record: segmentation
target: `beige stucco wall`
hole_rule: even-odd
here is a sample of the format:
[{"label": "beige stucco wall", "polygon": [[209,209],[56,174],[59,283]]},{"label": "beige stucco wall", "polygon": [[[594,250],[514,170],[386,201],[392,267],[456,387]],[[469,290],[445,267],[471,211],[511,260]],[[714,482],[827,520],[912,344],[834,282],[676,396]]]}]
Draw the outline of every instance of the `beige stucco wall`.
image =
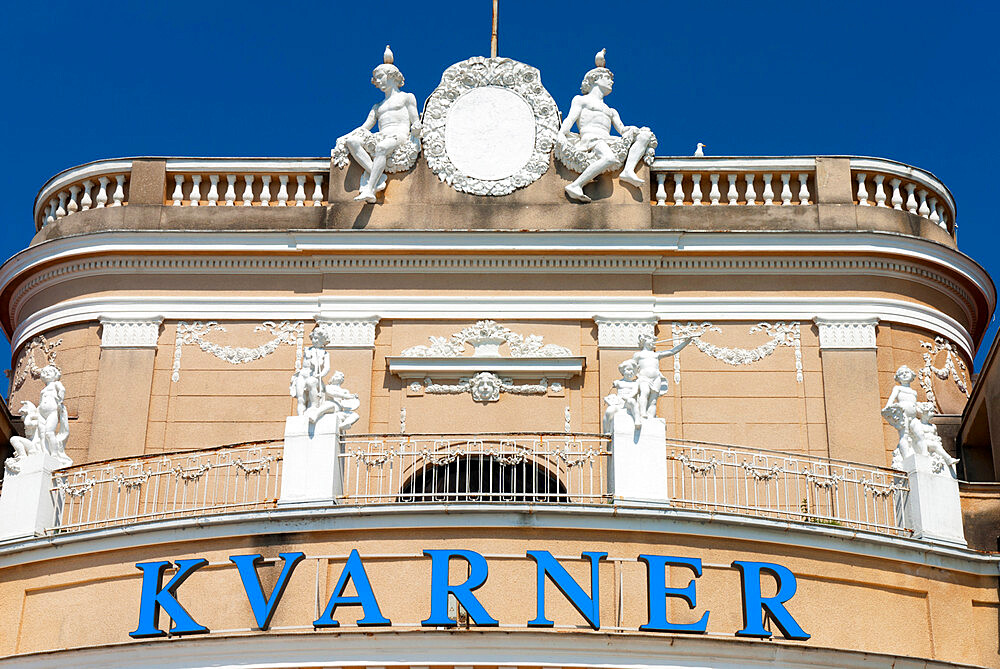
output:
[{"label": "beige stucco wall", "polygon": [[[634,630],[646,621],[645,567],[634,559],[641,553],[702,558],[705,573],[697,582],[698,608],[692,613],[681,600],[670,601],[667,614],[671,621],[691,622],[710,609],[708,633],[731,638],[742,626],[739,573],[729,565],[734,559],[782,563],[798,577],[798,592],[787,608],[812,638],[804,645],[867,651],[999,667],[997,576],[978,576],[971,573],[825,549],[763,543],[735,536],[725,540],[659,532],[501,528],[479,528],[472,517],[455,526],[421,529],[419,518],[407,529],[328,530],[170,543],[48,560],[0,570],[0,626],[10,632],[0,636],[0,655],[115,643],[131,643],[127,633],[136,628],[141,578],[134,562],[203,557],[211,562],[178,589],[178,598],[197,621],[213,630],[243,630],[255,625],[230,555],[258,553],[273,559],[280,552],[303,551],[308,559],[297,567],[271,626],[295,626],[308,635],[319,606],[323,608],[350,550],[358,548],[364,562],[383,614],[398,626],[418,627],[429,612],[430,559],[420,556],[425,548],[468,548],[487,556],[491,576],[476,594],[489,612],[512,632],[527,630],[525,622],[535,616],[535,565],[523,556],[528,549],[544,549],[563,559],[588,550],[607,551],[614,560],[601,566],[601,624]],[[586,624],[551,583],[547,586],[546,613],[557,625],[576,627]],[[587,564],[577,558],[562,561],[588,592]],[[669,568],[668,586],[683,587],[692,576],[687,569]],[[273,587],[279,568],[270,565],[259,569],[266,593]],[[343,606],[336,614],[342,625],[352,625],[361,609]],[[765,581],[764,595],[773,594],[773,586]],[[244,647],[252,654],[252,639]]]}]

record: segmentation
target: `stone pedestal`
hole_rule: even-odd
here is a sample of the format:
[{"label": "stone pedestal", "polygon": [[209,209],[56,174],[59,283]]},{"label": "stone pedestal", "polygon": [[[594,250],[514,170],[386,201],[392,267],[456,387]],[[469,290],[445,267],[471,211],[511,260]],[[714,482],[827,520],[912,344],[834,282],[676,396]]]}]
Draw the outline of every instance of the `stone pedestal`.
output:
[{"label": "stone pedestal", "polygon": [[342,469],[339,457],[338,418],[336,414],[326,414],[311,426],[304,415],[287,417],[284,441],[280,504],[323,501],[331,502],[342,493]]},{"label": "stone pedestal", "polygon": [[51,492],[53,485],[53,471],[66,465],[57,459],[43,452],[27,455],[20,462],[20,471],[15,474],[8,472],[4,479],[2,491],[0,495],[0,541],[15,539],[24,539],[43,535],[46,529],[54,525],[57,511],[61,506],[61,497]]},{"label": "stone pedestal", "polygon": [[613,496],[617,499],[662,502],[669,502],[667,491],[667,471],[665,433],[665,420],[658,417],[642,420],[641,427],[638,431],[631,417],[626,411],[619,411],[614,418],[612,445],[612,474],[611,487]]},{"label": "stone pedestal", "polygon": [[914,538],[966,546],[966,541],[964,534],[961,505],[957,480],[945,469],[939,473],[933,473],[933,462],[929,456],[913,454],[903,459],[902,468],[909,478],[909,493],[905,507],[905,525],[914,531]]}]

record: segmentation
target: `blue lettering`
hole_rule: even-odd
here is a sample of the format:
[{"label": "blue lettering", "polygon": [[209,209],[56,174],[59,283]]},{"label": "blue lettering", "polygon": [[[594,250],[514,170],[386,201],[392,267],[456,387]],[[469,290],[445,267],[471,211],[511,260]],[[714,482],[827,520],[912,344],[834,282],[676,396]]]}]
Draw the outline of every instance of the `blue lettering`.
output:
[{"label": "blue lettering", "polygon": [[[648,598],[648,622],[638,628],[642,631],[655,631],[689,633],[705,633],[710,612],[706,611],[697,622],[684,624],[671,623],[666,620],[666,597],[677,597],[686,601],[691,609],[695,609],[696,603],[695,578],[702,576],[702,559],[652,555],[639,555],[638,559],[646,564],[647,570]],[[693,571],[695,575],[685,588],[668,588],[665,584],[666,565],[687,567]]]},{"label": "blue lettering", "polygon": [[545,590],[546,576],[548,576],[575,608],[587,621],[594,630],[600,630],[599,577],[599,561],[607,557],[607,552],[583,552],[581,558],[588,558],[591,563],[591,596],[589,597],[558,561],[547,551],[534,551],[529,550],[526,555],[537,563],[536,598],[536,619],[527,622],[528,626],[550,627],[555,624],[545,616]]},{"label": "blue lettering", "polygon": [[[432,557],[431,590],[431,612],[429,617],[420,624],[427,626],[456,626],[458,621],[448,616],[448,599],[449,593],[454,595],[457,601],[464,607],[473,623],[484,626],[498,626],[498,621],[490,616],[472,592],[484,584],[488,575],[488,564],[481,554],[468,550],[441,550],[423,550],[424,554]],[[449,564],[452,557],[465,559],[469,565],[469,577],[461,585],[449,585]]]},{"label": "blue lettering", "polygon": [[257,570],[257,564],[264,560],[261,554],[229,556],[230,561],[236,564],[251,608],[259,629],[266,630],[268,627],[294,568],[306,556],[301,552],[278,554],[283,562],[283,568],[269,598],[265,599]]},{"label": "blue lettering", "polygon": [[[743,612],[744,629],[737,631],[737,636],[768,638],[773,635],[763,625],[763,612],[770,616],[786,638],[800,640],[809,639],[811,635],[805,633],[783,606],[795,595],[797,584],[794,574],[784,566],[772,563],[743,561],[733,561],[732,566],[740,570],[743,598]],[[777,594],[766,598],[761,595],[760,572],[767,572],[775,578],[777,585]]]},{"label": "blue lettering", "polygon": [[[332,618],[333,614],[338,606],[361,606],[365,617],[356,621],[359,626],[374,625],[390,625],[391,621],[382,615],[366,572],[357,550],[353,549],[346,563],[323,615],[313,623],[314,627],[338,627],[340,623]],[[357,593],[357,597],[343,596],[349,581],[353,581]]]},{"label": "blue lettering", "polygon": [[173,622],[170,634],[179,635],[209,632],[207,628],[197,623],[180,604],[176,598],[176,590],[193,572],[209,562],[204,558],[176,560],[178,571],[165,587],[161,587],[163,573],[172,565],[169,561],[140,563],[135,564],[143,573],[138,628],[128,635],[134,638],[148,638],[164,636],[168,634],[158,628],[159,613],[161,608],[169,615]]}]

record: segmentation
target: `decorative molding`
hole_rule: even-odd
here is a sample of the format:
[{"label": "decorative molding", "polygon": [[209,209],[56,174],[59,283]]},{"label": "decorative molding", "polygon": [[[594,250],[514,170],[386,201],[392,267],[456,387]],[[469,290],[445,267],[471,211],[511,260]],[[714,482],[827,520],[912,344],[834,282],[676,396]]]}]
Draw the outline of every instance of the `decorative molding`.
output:
[{"label": "decorative molding", "polygon": [[[749,329],[749,334],[764,333],[769,336],[770,340],[752,349],[722,347],[704,341],[700,338],[707,332],[721,332],[721,328],[707,321],[702,323],[672,324],[672,335],[674,339],[689,337],[694,337],[692,344],[701,352],[726,364],[734,366],[744,366],[753,364],[771,355],[780,347],[790,347],[794,351],[796,378],[799,383],[803,383],[800,324],[796,322],[790,323],[776,323],[760,322]],[[680,368],[679,355],[674,355],[674,383],[680,383]]]},{"label": "decorative molding", "polygon": [[[532,183],[548,170],[550,163],[549,156],[560,121],[558,108],[553,98],[542,85],[539,71],[531,66],[506,58],[474,57],[446,68],[439,84],[427,99],[422,116],[422,134],[425,157],[430,168],[439,179],[458,191],[478,195],[501,196]],[[511,174],[497,179],[478,178],[465,174],[454,164],[447,148],[449,113],[464,96],[477,89],[506,91],[519,97],[530,109],[534,122],[534,143],[523,165]]]},{"label": "decorative molding", "polygon": [[271,340],[256,347],[241,347],[223,346],[209,341],[204,337],[212,331],[226,332],[226,328],[214,321],[188,323],[181,321],[177,326],[173,366],[171,379],[173,383],[179,381],[182,351],[184,345],[196,345],[203,351],[231,364],[237,365],[254,361],[270,355],[282,344],[296,346],[296,370],[301,366],[304,329],[304,325],[301,321],[293,323],[286,321],[279,322],[267,321],[255,327],[254,332],[266,331],[275,336]]},{"label": "decorative molding", "polygon": [[17,326],[12,337],[12,350],[17,350],[31,338],[54,329],[98,320],[101,315],[128,317],[143,313],[158,313],[171,320],[312,320],[318,310],[329,317],[357,318],[377,311],[383,319],[475,319],[487,315],[497,318],[529,320],[592,320],[595,313],[633,314],[638,320],[653,312],[660,320],[687,321],[811,321],[817,316],[839,321],[877,317],[882,322],[899,323],[951,340],[971,360],[974,342],[962,322],[932,307],[904,300],[869,297],[787,297],[783,296],[711,297],[657,297],[649,296],[615,297],[597,294],[530,296],[504,294],[492,296],[487,306],[460,295],[424,295],[419,301],[407,296],[373,293],[367,295],[327,297],[303,296],[187,296],[183,298],[160,296],[101,296],[70,300],[36,311]]},{"label": "decorative molding", "polygon": [[[501,393],[506,393],[522,395],[544,395],[549,391],[550,386],[547,378],[543,377],[538,384],[513,384],[513,379],[506,377],[501,377],[491,372],[478,372],[474,376],[460,378],[458,384],[436,384],[428,377],[423,380],[423,391],[428,394],[460,394],[468,392],[476,402],[488,403],[498,401]],[[418,383],[414,382],[411,386]]]},{"label": "decorative molding", "polygon": [[655,327],[659,319],[655,315],[643,318],[605,316],[595,315],[594,320],[598,327],[598,347],[603,348],[635,349],[639,347],[638,340],[639,336],[645,334],[654,335]]},{"label": "decorative molding", "polygon": [[350,347],[373,347],[375,340],[375,331],[380,318],[376,316],[369,316],[353,318],[340,318],[317,315],[315,319],[317,323],[316,327],[322,330],[326,336],[328,341],[327,348]]},{"label": "decorative molding", "polygon": [[[18,391],[28,377],[39,380],[42,367],[50,365],[54,366],[57,354],[55,350],[62,342],[62,337],[53,342],[49,341],[41,334],[34,337],[23,352],[13,375],[11,392]],[[45,363],[41,367],[36,363],[34,355],[36,351],[41,352],[45,357]]]},{"label": "decorative molding", "polygon": [[447,339],[440,337],[430,337],[431,344],[414,346],[403,350],[401,356],[421,358],[432,357],[464,357],[466,344],[474,346],[473,357],[498,357],[500,345],[507,343],[512,358],[542,358],[573,357],[572,352],[567,348],[551,344],[543,344],[543,338],[538,335],[519,335],[492,320],[482,320],[453,334]]},{"label": "decorative molding", "polygon": [[819,330],[820,350],[843,350],[876,349],[876,329],[879,319],[875,318],[844,320],[829,319],[817,317],[813,319]]},{"label": "decorative molding", "polygon": [[[967,374],[967,366],[958,355],[951,342],[941,337],[935,337],[934,343],[920,341],[920,345],[924,350],[922,354],[924,365],[917,372],[919,384],[924,391],[928,402],[932,402],[936,409],[940,409],[933,387],[932,375],[941,380],[946,380],[950,377],[958,388],[968,398],[970,394],[970,387]],[[944,366],[940,368],[934,367],[934,358],[942,351],[946,353],[946,358]]]},{"label": "decorative molding", "polygon": [[544,376],[550,379],[566,380],[583,372],[586,358],[580,356],[549,358],[517,358],[464,356],[460,358],[448,357],[412,357],[390,356],[386,358],[390,372],[405,380],[423,379],[429,377],[457,378],[461,376],[471,376],[481,371],[490,371],[500,375],[516,378],[537,378]]},{"label": "decorative molding", "polygon": [[160,326],[163,320],[162,316],[143,318],[127,318],[101,316],[99,320],[102,326],[101,349],[118,348],[157,348]]}]

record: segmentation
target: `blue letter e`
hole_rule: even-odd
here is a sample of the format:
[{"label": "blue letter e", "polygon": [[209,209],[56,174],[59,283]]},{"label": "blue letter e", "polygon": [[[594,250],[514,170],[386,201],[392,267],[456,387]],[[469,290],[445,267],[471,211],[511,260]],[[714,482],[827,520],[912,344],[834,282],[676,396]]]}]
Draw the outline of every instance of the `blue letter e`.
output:
[{"label": "blue letter e", "polygon": [[135,564],[143,573],[138,629],[128,634],[134,638],[160,637],[168,634],[158,628],[158,616],[161,608],[173,619],[174,626],[170,629],[170,634],[178,635],[209,632],[207,628],[197,623],[180,604],[176,598],[176,590],[193,572],[209,562],[204,558],[176,560],[178,571],[165,587],[161,587],[163,573],[171,566],[169,561],[141,563]]},{"label": "blue letter e", "polygon": [[[779,564],[762,562],[734,561],[731,565],[740,570],[743,596],[743,611],[744,629],[737,631],[736,636],[768,638],[773,635],[763,625],[763,612],[769,614],[786,638],[798,640],[805,640],[810,638],[795,621],[783,605],[795,595],[797,585],[794,574],[787,568]],[[772,597],[762,597],[760,578],[762,572],[767,572],[775,578],[778,592]]]}]

